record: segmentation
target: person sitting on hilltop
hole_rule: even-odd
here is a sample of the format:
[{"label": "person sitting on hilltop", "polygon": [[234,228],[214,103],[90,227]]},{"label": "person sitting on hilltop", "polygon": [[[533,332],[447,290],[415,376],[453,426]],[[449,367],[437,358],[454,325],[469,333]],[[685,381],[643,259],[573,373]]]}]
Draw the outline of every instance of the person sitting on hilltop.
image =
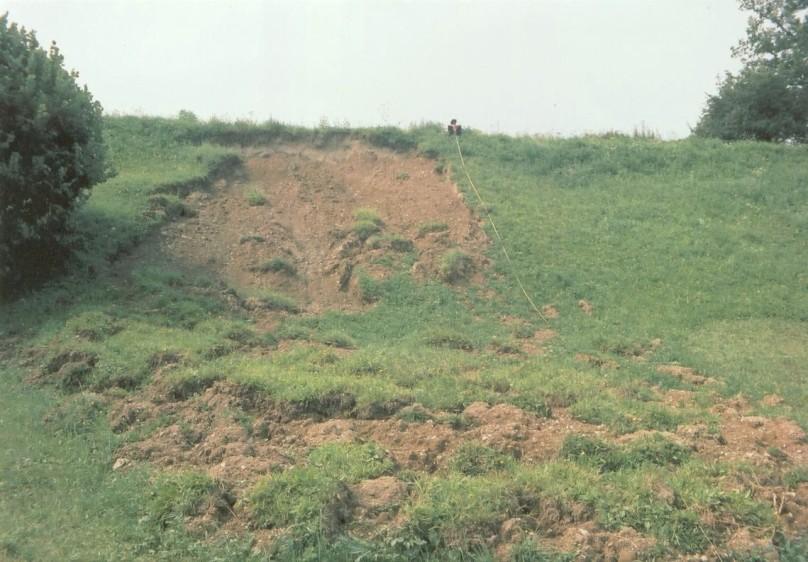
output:
[{"label": "person sitting on hilltop", "polygon": [[452,119],[448,127],[448,135],[455,135],[460,136],[462,132],[462,125],[458,124],[456,119]]}]

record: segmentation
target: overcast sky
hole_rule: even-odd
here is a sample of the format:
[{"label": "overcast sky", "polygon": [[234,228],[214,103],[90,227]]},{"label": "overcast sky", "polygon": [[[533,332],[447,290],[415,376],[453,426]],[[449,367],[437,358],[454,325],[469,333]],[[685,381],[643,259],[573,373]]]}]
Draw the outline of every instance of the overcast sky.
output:
[{"label": "overcast sky", "polygon": [[669,138],[686,136],[697,120],[708,93],[715,93],[717,76],[739,67],[729,51],[745,34],[746,18],[734,0],[577,0],[419,1],[385,0],[278,1],[0,0],[0,13],[8,11],[12,21],[36,30],[41,44],[57,40],[69,68],[75,68],[107,112],[172,115],[185,108],[202,117],[269,119],[310,126],[326,119],[331,123],[408,125],[422,121],[445,121],[456,116],[464,125],[492,132],[569,135],[610,130],[630,131],[643,125]]}]

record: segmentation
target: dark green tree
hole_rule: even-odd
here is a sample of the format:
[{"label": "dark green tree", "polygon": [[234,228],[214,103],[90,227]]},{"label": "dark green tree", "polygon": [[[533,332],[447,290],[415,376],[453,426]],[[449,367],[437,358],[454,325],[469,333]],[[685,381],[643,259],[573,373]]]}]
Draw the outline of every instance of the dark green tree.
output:
[{"label": "dark green tree", "polygon": [[728,73],[720,84],[718,94],[709,97],[701,118],[694,131],[696,135],[717,137],[729,140],[752,139],[771,141],[808,141],[808,0],[739,0],[740,7],[751,12],[747,29],[747,37],[732,51],[745,65],[737,75]]},{"label": "dark green tree", "polygon": [[81,201],[90,187],[104,177],[105,167],[102,133],[102,109],[87,89],[77,86],[78,73],[64,70],[62,55],[54,43],[47,51],[41,48],[33,32],[11,23],[7,14],[0,16],[0,298],[9,296],[51,275],[60,268],[69,252],[69,220],[71,212]]}]

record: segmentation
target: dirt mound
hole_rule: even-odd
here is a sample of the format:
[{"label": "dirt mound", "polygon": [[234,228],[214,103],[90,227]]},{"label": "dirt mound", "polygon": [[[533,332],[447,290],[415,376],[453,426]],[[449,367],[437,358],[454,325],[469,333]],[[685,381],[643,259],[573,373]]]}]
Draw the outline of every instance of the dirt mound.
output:
[{"label": "dirt mound", "polygon": [[[164,228],[164,251],[178,259],[214,271],[236,289],[276,291],[293,297],[305,310],[316,313],[326,309],[355,309],[363,305],[357,281],[359,268],[375,279],[384,278],[398,268],[409,268],[419,278],[438,276],[443,256],[453,248],[471,256],[471,267],[476,276],[487,263],[483,254],[489,242],[478,221],[464,204],[461,195],[445,174],[436,172],[433,160],[350,143],[329,150],[298,146],[285,146],[245,151],[246,177],[234,182],[218,182],[210,194],[194,194],[186,200],[195,215]],[[363,216],[356,217],[357,210],[367,210]]]}]

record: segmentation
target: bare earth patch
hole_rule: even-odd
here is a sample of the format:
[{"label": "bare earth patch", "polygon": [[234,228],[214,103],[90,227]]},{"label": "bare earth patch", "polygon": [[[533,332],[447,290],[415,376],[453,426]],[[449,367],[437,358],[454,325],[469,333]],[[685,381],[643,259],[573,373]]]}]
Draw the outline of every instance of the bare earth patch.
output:
[{"label": "bare earth patch", "polygon": [[[389,257],[412,250],[417,256],[411,268],[416,278],[437,277],[443,255],[450,249],[458,249],[472,257],[475,273],[471,280],[481,282],[480,271],[488,264],[484,253],[490,241],[447,176],[434,172],[434,161],[352,143],[326,150],[287,145],[246,151],[246,177],[237,182],[220,182],[212,192],[190,198],[197,215],[164,228],[163,250],[171,256],[214,271],[236,289],[270,289],[293,297],[309,312],[318,313],[328,309],[352,310],[364,306],[357,284],[357,273],[360,268],[377,279],[390,275]],[[366,239],[354,230],[356,210],[369,208],[382,220],[375,238]]]}]

